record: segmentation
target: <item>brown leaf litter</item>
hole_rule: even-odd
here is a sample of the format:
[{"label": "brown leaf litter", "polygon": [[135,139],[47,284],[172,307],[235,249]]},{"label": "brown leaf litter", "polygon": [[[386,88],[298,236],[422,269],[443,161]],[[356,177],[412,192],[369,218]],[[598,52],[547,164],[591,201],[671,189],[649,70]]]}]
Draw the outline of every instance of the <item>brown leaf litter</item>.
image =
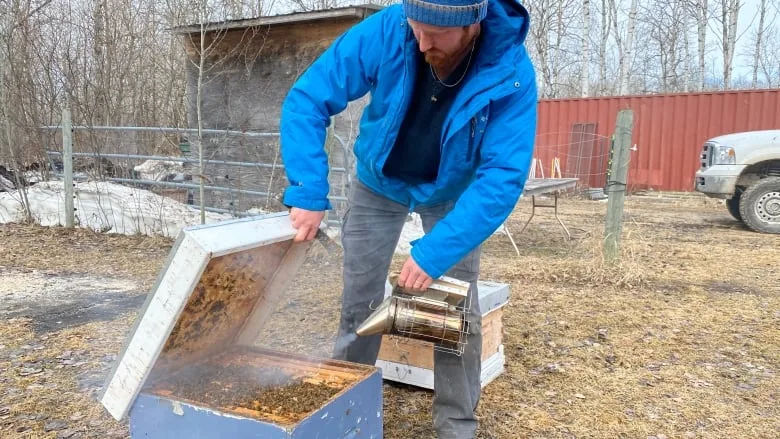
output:
[{"label": "brown leaf litter", "polygon": [[[478,410],[481,439],[554,438],[775,438],[780,430],[780,348],[780,237],[750,232],[731,219],[721,204],[699,200],[663,203],[637,197],[627,201],[620,264],[606,264],[600,250],[606,204],[570,199],[560,201],[560,214],[575,238],[567,242],[551,212],[540,211],[522,235],[518,233],[531,209],[522,201],[507,223],[522,253],[518,258],[506,236],[494,235],[483,248],[482,278],[511,284],[511,299],[504,312],[505,373],[484,389]],[[64,431],[74,431],[73,437],[128,437],[125,425],[113,421],[94,398],[136,315],[133,311],[111,322],[95,322],[50,333],[43,340],[24,319],[0,320],[0,437],[55,437]],[[163,264],[171,241],[154,238],[107,236],[89,232],[16,225],[0,226],[4,252],[0,256],[0,265],[28,269],[154,278]],[[340,302],[340,263],[309,263],[280,306],[280,318],[269,324],[269,333],[282,335],[290,321],[298,328],[274,346],[321,354],[332,344]],[[384,384],[385,437],[389,439],[432,438],[430,392],[395,383]],[[45,432],[46,422],[65,421],[67,429]],[[22,376],[18,372],[27,367],[44,369],[41,373]],[[394,267],[406,259],[398,255]],[[265,337],[259,344],[275,344]]]}]

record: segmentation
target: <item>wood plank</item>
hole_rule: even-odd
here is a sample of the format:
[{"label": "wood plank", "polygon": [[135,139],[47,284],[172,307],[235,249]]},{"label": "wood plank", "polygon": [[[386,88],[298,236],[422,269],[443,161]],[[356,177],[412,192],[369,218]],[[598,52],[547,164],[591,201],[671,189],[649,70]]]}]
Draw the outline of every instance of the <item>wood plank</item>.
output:
[{"label": "wood plank", "polygon": [[310,362],[314,361],[321,367],[328,369],[336,370],[353,371],[361,375],[369,375],[376,371],[376,367],[368,365],[327,358],[319,358],[279,351],[261,347],[253,346],[236,346],[231,351],[240,352],[253,352],[276,357],[288,359],[301,362]]},{"label": "wood plank", "polygon": [[186,229],[187,234],[197,241],[203,249],[207,251],[212,258],[236,253],[285,241],[291,241],[298,232],[292,227],[288,212],[281,212],[254,217],[250,217],[191,227]]},{"label": "wood plank", "polygon": [[[427,369],[434,369],[434,343],[394,336],[384,335],[378,356],[380,360]],[[497,352],[502,342],[503,334],[502,324],[503,308],[498,308],[482,316],[482,360],[484,361]]]},{"label": "wood plank", "polygon": [[120,420],[126,416],[132,403],[150,372],[177,320],[184,307],[187,297],[200,277],[207,260],[207,253],[192,239],[184,237],[176,251],[187,255],[187,258],[172,258],[145,310],[121,357],[101,399],[101,403],[115,419]]},{"label": "wood plank", "polygon": [[[397,363],[382,360],[378,360],[377,365],[382,368],[384,379],[395,381],[427,389],[434,390],[434,374],[433,370],[409,365],[404,365]],[[505,359],[502,348],[501,350],[482,362],[481,387],[485,386],[497,378],[504,370]]]},{"label": "wood plank", "polygon": [[276,355],[268,355],[264,353],[247,351],[245,352],[234,352],[228,353],[212,361],[224,365],[236,365],[257,368],[261,368],[265,366],[275,367],[294,372],[299,371],[307,374],[320,376],[324,378],[331,377],[337,377],[347,382],[354,382],[361,378],[370,374],[373,370],[365,370],[361,371],[336,367],[318,359],[299,359]]},{"label": "wood plank", "polygon": [[266,287],[272,279],[290,247],[296,232],[292,227],[287,212],[186,228],[181,233],[135,326],[120,357],[105,386],[101,401],[111,415],[120,420],[126,415],[144,383],[152,375],[165,375],[179,367],[208,357],[233,345]]},{"label": "wood plank", "polygon": [[434,352],[432,343],[385,335],[382,338],[378,359],[427,369],[433,369],[434,365]]},{"label": "wood plank", "polygon": [[485,361],[493,355],[498,352],[503,340],[503,324],[502,326],[503,309],[499,308],[483,317],[482,326],[483,337],[482,356],[482,360]]}]

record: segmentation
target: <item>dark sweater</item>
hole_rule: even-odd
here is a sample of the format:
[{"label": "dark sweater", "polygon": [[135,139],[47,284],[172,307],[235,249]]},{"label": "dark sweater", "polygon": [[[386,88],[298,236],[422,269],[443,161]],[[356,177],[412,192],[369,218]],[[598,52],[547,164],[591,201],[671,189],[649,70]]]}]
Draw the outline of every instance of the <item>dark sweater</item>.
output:
[{"label": "dark sweater", "polygon": [[396,141],[383,167],[385,176],[394,177],[413,185],[432,182],[437,178],[441,154],[442,131],[444,122],[462,82],[458,82],[470,65],[468,54],[444,82],[449,85],[459,83],[452,87],[447,87],[435,79],[422,53],[418,52],[417,57],[413,93]]}]

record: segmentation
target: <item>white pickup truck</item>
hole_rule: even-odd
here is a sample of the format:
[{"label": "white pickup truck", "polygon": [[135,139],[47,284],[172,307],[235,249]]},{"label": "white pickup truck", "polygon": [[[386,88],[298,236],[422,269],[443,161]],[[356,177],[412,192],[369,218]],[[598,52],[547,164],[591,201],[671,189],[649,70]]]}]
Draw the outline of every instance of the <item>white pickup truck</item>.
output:
[{"label": "white pickup truck", "polygon": [[716,137],[705,142],[701,155],[701,168],[696,172],[695,189],[710,197],[725,199],[729,211],[733,217],[741,221],[754,231],[769,233],[780,234],[780,130],[770,130],[735,133]]}]

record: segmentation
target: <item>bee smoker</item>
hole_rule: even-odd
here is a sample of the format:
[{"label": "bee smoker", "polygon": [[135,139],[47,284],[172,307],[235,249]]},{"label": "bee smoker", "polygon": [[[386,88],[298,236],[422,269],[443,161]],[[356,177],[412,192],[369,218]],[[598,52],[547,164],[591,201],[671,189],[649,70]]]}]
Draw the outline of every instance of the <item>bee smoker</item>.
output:
[{"label": "bee smoker", "polygon": [[393,274],[391,278],[392,292],[382,303],[361,325],[356,332],[358,336],[385,334],[424,341],[433,343],[435,349],[461,355],[465,346],[469,323],[467,318],[469,305],[467,299],[469,283],[447,277],[435,280],[427,290],[420,292],[408,290],[397,286],[397,274]]}]

